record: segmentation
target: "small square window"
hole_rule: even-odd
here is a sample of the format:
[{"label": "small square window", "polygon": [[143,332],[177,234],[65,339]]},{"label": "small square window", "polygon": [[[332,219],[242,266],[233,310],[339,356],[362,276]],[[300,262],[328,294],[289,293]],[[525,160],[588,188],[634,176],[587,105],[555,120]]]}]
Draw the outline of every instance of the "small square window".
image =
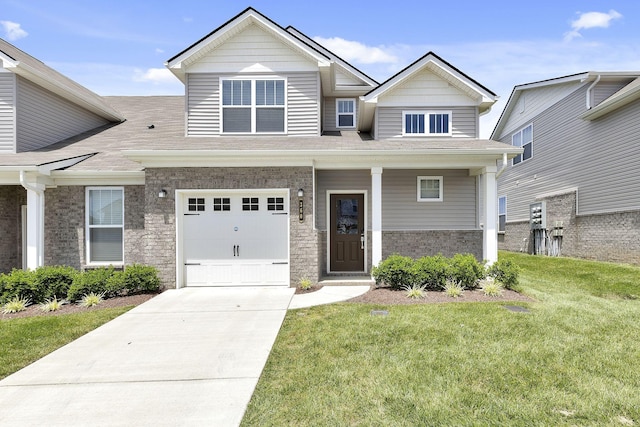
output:
[{"label": "small square window", "polygon": [[419,176],[417,179],[417,201],[421,202],[430,201],[443,201],[443,178],[440,176]]},{"label": "small square window", "polygon": [[267,207],[268,211],[283,211],[284,209],[284,198],[280,197],[269,197],[267,201]]},{"label": "small square window", "polygon": [[214,198],[213,201],[213,210],[216,211],[230,211],[230,198]]},{"label": "small square window", "polygon": [[258,211],[259,209],[259,201],[258,197],[252,198],[247,197],[242,199],[242,210],[245,211]]},{"label": "small square window", "polygon": [[200,212],[205,211],[205,199],[203,198],[188,198],[188,211],[193,212]]}]

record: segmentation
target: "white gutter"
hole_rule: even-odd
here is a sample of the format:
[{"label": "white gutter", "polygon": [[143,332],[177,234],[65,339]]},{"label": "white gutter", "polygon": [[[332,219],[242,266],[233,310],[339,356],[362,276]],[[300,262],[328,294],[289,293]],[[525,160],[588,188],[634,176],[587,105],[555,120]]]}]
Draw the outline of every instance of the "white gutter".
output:
[{"label": "white gutter", "polygon": [[502,173],[506,170],[507,166],[508,166],[507,153],[504,153],[502,163],[503,163],[501,168],[496,174],[496,179],[500,177]]},{"label": "white gutter", "polygon": [[26,190],[30,190],[36,192],[39,196],[43,194],[45,190],[42,190],[26,182],[25,174],[25,170],[20,170],[20,183]]},{"label": "white gutter", "polygon": [[587,90],[586,95],[586,107],[588,111],[592,108],[591,101],[591,92],[593,88],[597,85],[601,78],[601,74],[598,74],[596,78],[592,84],[591,84]]}]

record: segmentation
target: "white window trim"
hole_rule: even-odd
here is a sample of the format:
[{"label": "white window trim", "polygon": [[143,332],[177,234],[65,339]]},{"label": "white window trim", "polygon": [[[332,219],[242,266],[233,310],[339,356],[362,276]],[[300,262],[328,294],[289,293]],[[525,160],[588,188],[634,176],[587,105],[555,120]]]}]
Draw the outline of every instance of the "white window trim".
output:
[{"label": "white window trim", "polygon": [[[407,110],[402,112],[402,136],[452,136],[452,110]],[[433,114],[448,114],[448,133],[429,133],[429,116]],[[425,133],[406,133],[406,116],[409,115],[414,115],[412,114],[425,115]]]},{"label": "white window trim", "polygon": [[[443,176],[417,176],[417,202],[443,202]],[[439,198],[425,198],[421,197],[421,180],[439,180]]]},{"label": "white window trim", "polygon": [[[125,253],[124,249],[125,231],[125,191],[123,186],[96,186],[94,187],[86,187],[85,200],[85,241],[86,257],[85,261],[86,265],[97,266],[106,266],[113,265],[115,266],[124,265]],[[118,227],[110,225],[108,226],[94,225],[90,225],[90,190],[121,190],[123,207],[122,212],[122,225]],[[90,243],[90,228],[122,228],[122,252],[123,256],[121,261],[92,261],[90,257],[91,252]]]},{"label": "white window trim", "polygon": [[[335,106],[336,114],[335,120],[336,128],[341,129],[352,129],[356,127],[356,98],[336,98]],[[340,113],[338,107],[339,101],[349,101],[353,103],[353,113]],[[353,116],[353,126],[339,126],[339,118],[340,114],[344,116],[349,115]]]},{"label": "white window trim", "polygon": [[[533,158],[534,156],[533,149],[534,151],[534,144],[533,146],[534,138],[533,123],[530,123],[525,126],[524,126],[517,131],[512,134],[511,138],[512,140],[511,145],[514,146],[513,143],[513,139],[515,135],[520,134],[522,139],[522,135],[525,128],[531,127],[531,156],[527,159],[521,158],[520,162],[516,163],[514,163],[515,156],[511,162],[512,166],[516,166]],[[524,148],[524,145],[521,144],[520,148]],[[521,157],[524,153],[524,151],[521,155]]]},{"label": "white window trim", "polygon": [[[219,80],[219,114],[220,126],[219,130],[220,134],[229,135],[250,135],[254,134],[275,135],[282,135],[288,133],[288,81],[286,77],[272,76],[237,76],[227,78],[222,76]],[[284,82],[284,105],[280,106],[256,106],[256,80],[279,80]],[[251,81],[251,105],[238,106],[230,105],[223,105],[223,81],[246,80]],[[284,128],[283,132],[256,132],[256,110],[259,108],[267,108],[270,107],[284,108]],[[251,108],[251,132],[224,132],[223,127],[223,122],[224,108]]]}]

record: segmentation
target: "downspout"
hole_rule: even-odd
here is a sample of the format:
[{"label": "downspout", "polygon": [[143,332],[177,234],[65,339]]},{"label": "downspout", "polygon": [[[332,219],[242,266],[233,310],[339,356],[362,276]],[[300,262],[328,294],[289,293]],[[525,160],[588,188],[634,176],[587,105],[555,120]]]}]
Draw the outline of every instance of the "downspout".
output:
[{"label": "downspout", "polygon": [[[27,182],[25,171],[21,169],[19,176],[20,184],[28,191],[33,191],[37,196],[39,202],[38,207],[37,217],[40,221],[44,221],[44,204],[43,200],[44,194],[44,190],[32,185]],[[40,230],[40,223],[35,224],[38,236],[37,237],[37,246],[36,267],[44,265],[44,256],[43,252],[44,246],[44,235],[43,230]],[[27,231],[28,233],[30,228],[28,221],[29,216],[27,213]],[[29,262],[29,258],[27,256],[27,262]],[[27,242],[29,240],[27,235]],[[28,203],[27,208],[28,210]]]},{"label": "downspout", "polygon": [[588,111],[592,108],[591,103],[591,93],[592,89],[600,82],[601,76],[599,73],[596,78],[592,84],[588,87],[586,94],[586,107]]},{"label": "downspout", "polygon": [[508,165],[507,161],[507,154],[505,153],[503,153],[503,158],[502,163],[503,163],[501,168],[496,174],[496,179],[500,177],[501,175],[506,169]]}]

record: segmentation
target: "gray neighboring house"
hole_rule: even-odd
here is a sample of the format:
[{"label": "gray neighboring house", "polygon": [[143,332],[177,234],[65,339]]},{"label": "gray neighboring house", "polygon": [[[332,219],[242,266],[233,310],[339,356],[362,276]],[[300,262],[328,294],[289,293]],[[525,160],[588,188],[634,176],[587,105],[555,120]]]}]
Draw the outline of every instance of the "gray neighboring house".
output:
[{"label": "gray neighboring house", "polygon": [[[497,164],[523,152],[509,144],[479,138],[479,116],[489,111],[498,96],[430,51],[381,85],[291,26],[286,29],[250,7],[165,63],[185,85],[185,96],[98,97],[75,84],[55,85],[49,81],[64,78],[5,42],[0,47],[0,81],[8,82],[8,89],[0,91],[0,123],[6,148],[0,155],[0,198],[3,238],[0,270],[62,263],[83,269],[103,265],[149,264],[158,267],[165,287],[228,285],[295,285],[304,277],[314,280],[327,276],[369,275],[373,265],[394,252],[414,256],[467,252],[493,263],[497,258]],[[73,115],[77,111],[96,120],[38,145],[31,145],[31,129],[50,126],[56,112],[73,123],[86,121]],[[33,87],[35,100],[51,98],[69,110],[22,108],[25,97],[20,85]],[[37,78],[19,69],[35,62],[45,75]]]},{"label": "gray neighboring house", "polygon": [[640,140],[640,72],[596,72],[592,71],[516,86],[490,138],[524,148],[523,154],[513,159],[498,180],[500,248],[513,251],[532,251],[529,206],[536,204],[543,207],[543,220],[551,240],[561,238],[562,255],[611,261],[640,263],[640,152],[637,147]]}]

